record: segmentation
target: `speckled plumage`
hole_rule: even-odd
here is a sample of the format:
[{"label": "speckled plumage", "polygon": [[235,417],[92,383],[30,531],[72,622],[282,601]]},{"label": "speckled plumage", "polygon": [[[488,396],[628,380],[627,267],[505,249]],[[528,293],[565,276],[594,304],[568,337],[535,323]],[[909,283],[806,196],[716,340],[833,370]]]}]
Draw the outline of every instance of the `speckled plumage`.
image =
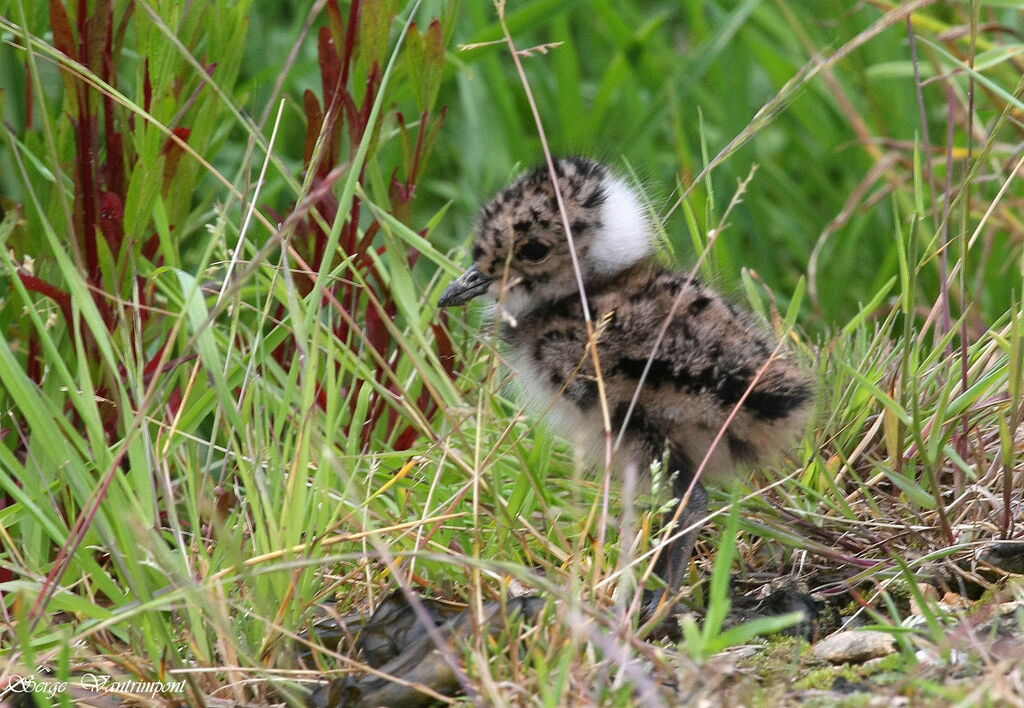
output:
[{"label": "speckled plumage", "polygon": [[[620,430],[661,327],[676,306],[630,417],[614,463],[644,471],[667,451],[675,496],[682,498],[717,433],[745,393],[746,398],[705,468],[712,475],[773,456],[786,446],[805,423],[811,396],[810,380],[753,319],[695,278],[660,265],[653,256],[651,228],[637,194],[603,165],[579,157],[557,161],[556,170],[590,309],[598,334],[598,354],[614,431]],[[605,434],[593,361],[587,347],[588,334],[568,243],[546,166],[521,177],[483,208],[474,245],[474,266],[450,286],[441,299],[441,306],[460,304],[484,292],[497,301],[504,315],[501,330],[510,363],[533,405],[547,412],[548,421],[597,461],[603,457]],[[674,593],[680,587],[696,534],[687,533],[668,546],[656,569]],[[706,514],[706,496],[699,482],[677,522],[684,528]],[[763,366],[765,370],[748,393],[753,378]]]}]

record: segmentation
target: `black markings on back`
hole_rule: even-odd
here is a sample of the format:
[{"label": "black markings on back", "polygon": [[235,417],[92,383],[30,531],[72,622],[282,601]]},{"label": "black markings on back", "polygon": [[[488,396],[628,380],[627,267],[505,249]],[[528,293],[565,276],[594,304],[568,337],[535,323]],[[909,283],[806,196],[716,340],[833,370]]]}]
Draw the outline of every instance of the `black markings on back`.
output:
[{"label": "black markings on back", "polygon": [[750,410],[759,418],[766,420],[775,420],[786,417],[795,410],[809,402],[810,394],[809,388],[805,385],[797,385],[784,390],[770,391],[754,389],[746,400],[744,407]]},{"label": "black markings on back", "polygon": [[711,301],[709,297],[701,295],[693,300],[688,309],[689,314],[692,316],[697,316],[707,308]]},{"label": "black markings on back", "polygon": [[[674,375],[672,362],[666,359],[654,358],[644,384],[655,387],[667,384],[677,384],[679,379]],[[628,357],[621,357],[615,370],[634,381],[639,381],[647,364],[647,359]]]},{"label": "black markings on back", "polygon": [[[708,388],[714,388],[713,392],[720,402],[730,406],[735,405],[749,388],[751,380],[751,372],[743,368],[730,372],[723,372],[719,378],[708,372],[702,372],[703,376],[710,380]],[[747,398],[748,406],[754,392]],[[713,380],[717,378],[717,383]]]},{"label": "black markings on back", "polygon": [[[731,371],[724,371],[717,366],[708,366],[698,369],[676,368],[670,359],[654,358],[643,385],[653,389],[670,385],[680,392],[711,395],[724,407],[734,407],[747,392],[753,378],[750,370],[741,367]],[[755,387],[747,396],[743,407],[761,419],[772,420],[786,417],[809,400],[809,392],[806,386],[795,386],[785,390],[770,391]],[[639,381],[647,365],[647,359],[630,357],[621,357],[611,370],[634,381]]]},{"label": "black markings on back", "polygon": [[568,386],[566,390],[566,397],[581,409],[586,409],[591,407],[597,402],[598,392],[598,386],[595,380],[577,375]]},{"label": "black markings on back", "polygon": [[[651,461],[660,456],[665,446],[666,436],[643,405],[635,405],[629,419],[627,430],[631,437],[639,441],[651,457]],[[626,416],[629,409],[629,403],[623,402],[616,406],[612,416],[613,433],[617,433],[626,421]]]}]

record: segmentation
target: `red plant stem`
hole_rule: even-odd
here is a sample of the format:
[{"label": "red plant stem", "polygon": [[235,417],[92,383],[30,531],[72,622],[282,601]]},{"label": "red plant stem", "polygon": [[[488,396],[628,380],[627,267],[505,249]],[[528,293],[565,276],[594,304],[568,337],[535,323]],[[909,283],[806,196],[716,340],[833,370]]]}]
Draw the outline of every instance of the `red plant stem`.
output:
[{"label": "red plant stem", "polygon": [[79,115],[76,132],[77,152],[76,166],[78,177],[78,187],[76,197],[76,204],[78,215],[78,225],[81,230],[80,235],[84,248],[88,281],[92,284],[99,284],[100,276],[96,238],[96,212],[93,197],[96,191],[92,169],[95,158],[91,137],[92,129],[90,113],[90,104],[87,91],[83,88],[78,90],[79,99]]},{"label": "red plant stem", "polygon": [[356,31],[360,23],[360,18],[361,0],[352,0],[344,45],[342,49],[340,86],[347,86],[350,73],[351,65],[357,38]]},{"label": "red plant stem", "polygon": [[[41,347],[38,336],[29,336],[28,351],[26,370],[29,378],[38,385],[42,380],[42,372],[39,357]],[[0,504],[0,508],[2,508],[3,504]]]},{"label": "red plant stem", "polygon": [[146,57],[144,62],[143,85],[143,106],[146,112],[149,113],[151,108],[153,91],[152,82],[149,64],[149,57]]},{"label": "red plant stem", "polygon": [[63,314],[67,326],[70,330],[73,322],[72,318],[71,301],[69,294],[63,290],[42,279],[19,270],[18,273],[19,278],[27,290],[39,293],[53,300],[60,308]]},{"label": "red plant stem", "polygon": [[406,187],[408,188],[415,184],[417,180],[422,152],[424,147],[424,142],[429,116],[429,112],[424,110],[420,117],[420,124],[418,132],[416,145],[412,159],[412,166],[408,177],[406,181]]},{"label": "red plant stem", "polygon": [[41,587],[39,594],[28,615],[30,620],[29,632],[34,632],[43,611],[48,605],[56,589],[57,584],[63,576],[82,543],[87,531],[91,526],[107,493],[115,475],[119,469],[129,448],[128,444],[124,445],[117,454],[110,467],[68,535],[68,541],[59,551],[52,568]]}]

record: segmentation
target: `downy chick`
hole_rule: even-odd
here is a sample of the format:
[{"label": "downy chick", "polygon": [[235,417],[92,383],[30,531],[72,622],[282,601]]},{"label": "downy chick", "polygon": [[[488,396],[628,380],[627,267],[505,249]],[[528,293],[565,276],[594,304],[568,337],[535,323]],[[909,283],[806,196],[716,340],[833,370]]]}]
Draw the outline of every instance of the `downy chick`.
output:
[{"label": "downy chick", "polygon": [[[809,379],[751,318],[698,280],[659,264],[654,257],[652,228],[637,192],[605,166],[581,157],[556,160],[555,168],[592,320],[599,331],[597,349],[614,436],[627,424],[612,464],[621,469],[647,470],[652,462],[667,459],[674,495],[681,504],[698,468],[737,403],[744,401],[705,467],[702,479],[777,455],[805,425],[812,394]],[[525,174],[482,208],[473,249],[474,264],[444,291],[438,306],[461,305],[482,294],[497,302],[503,316],[500,331],[511,365],[532,403],[548,413],[548,421],[598,463],[604,459],[605,433],[598,386],[578,284],[549,170],[544,166]],[[671,540],[654,567],[673,595],[681,588],[697,533],[696,528]],[[696,480],[684,509],[668,514],[682,530],[706,517],[707,497],[700,480]],[[658,336],[671,312],[666,334],[660,342],[631,413],[630,406]],[[759,369],[762,373],[748,392]]]}]

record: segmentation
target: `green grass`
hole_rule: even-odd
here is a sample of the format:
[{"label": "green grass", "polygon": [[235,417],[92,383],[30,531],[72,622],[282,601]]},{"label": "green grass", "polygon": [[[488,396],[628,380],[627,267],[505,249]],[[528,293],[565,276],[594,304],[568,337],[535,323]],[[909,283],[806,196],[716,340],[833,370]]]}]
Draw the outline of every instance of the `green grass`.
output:
[{"label": "green grass", "polygon": [[[518,48],[544,47],[521,57],[551,149],[599,156],[641,184],[662,227],[667,255],[688,266],[701,257],[703,274],[786,336],[819,380],[818,411],[806,437],[788,459],[713,503],[720,518],[698,547],[691,603],[708,621],[689,619],[680,645],[642,643],[624,612],[647,563],[623,566],[651,548],[663,498],[623,499],[620,485],[578,465],[570,448],[522,410],[479,311],[441,316],[433,303],[462,262],[476,208],[515,173],[543,159],[539,134],[492,5],[364,1],[359,21],[332,2],[304,35],[307,7],[248,3],[116,3],[90,5],[91,22],[24,0],[0,0],[0,500],[0,683],[44,665],[59,679],[89,671],[150,681],[187,680],[186,693],[165,697],[203,706],[209,696],[253,703],[276,702],[296,675],[296,636],[334,602],[341,614],[372,605],[399,585],[476,606],[517,585],[561,600],[521,642],[474,635],[460,648],[469,684],[484,703],[621,705],[719,696],[736,685],[719,650],[751,640],[752,626],[725,627],[729,580],[756,585],[756,572],[800,576],[815,586],[845,582],[851,610],[899,635],[903,662],[881,690],[940,703],[1019,701],[1019,660],[1003,658],[975,620],[1020,593],[997,574],[981,579],[988,592],[959,610],[928,600],[925,624],[901,630],[917,578],[944,570],[954,591],[979,579],[966,560],[991,540],[1020,535],[1024,189],[1020,174],[1024,13],[1012,2],[924,3],[913,15],[913,45],[899,3],[673,2],[646,4],[525,0],[507,6],[507,27]],[[921,668],[913,652],[924,644],[966,654],[966,668]],[[790,700],[776,688],[818,670],[795,662],[784,672],[763,672],[762,696]],[[342,675],[351,661],[326,654],[319,660]],[[324,120],[333,94],[344,118]]]}]

